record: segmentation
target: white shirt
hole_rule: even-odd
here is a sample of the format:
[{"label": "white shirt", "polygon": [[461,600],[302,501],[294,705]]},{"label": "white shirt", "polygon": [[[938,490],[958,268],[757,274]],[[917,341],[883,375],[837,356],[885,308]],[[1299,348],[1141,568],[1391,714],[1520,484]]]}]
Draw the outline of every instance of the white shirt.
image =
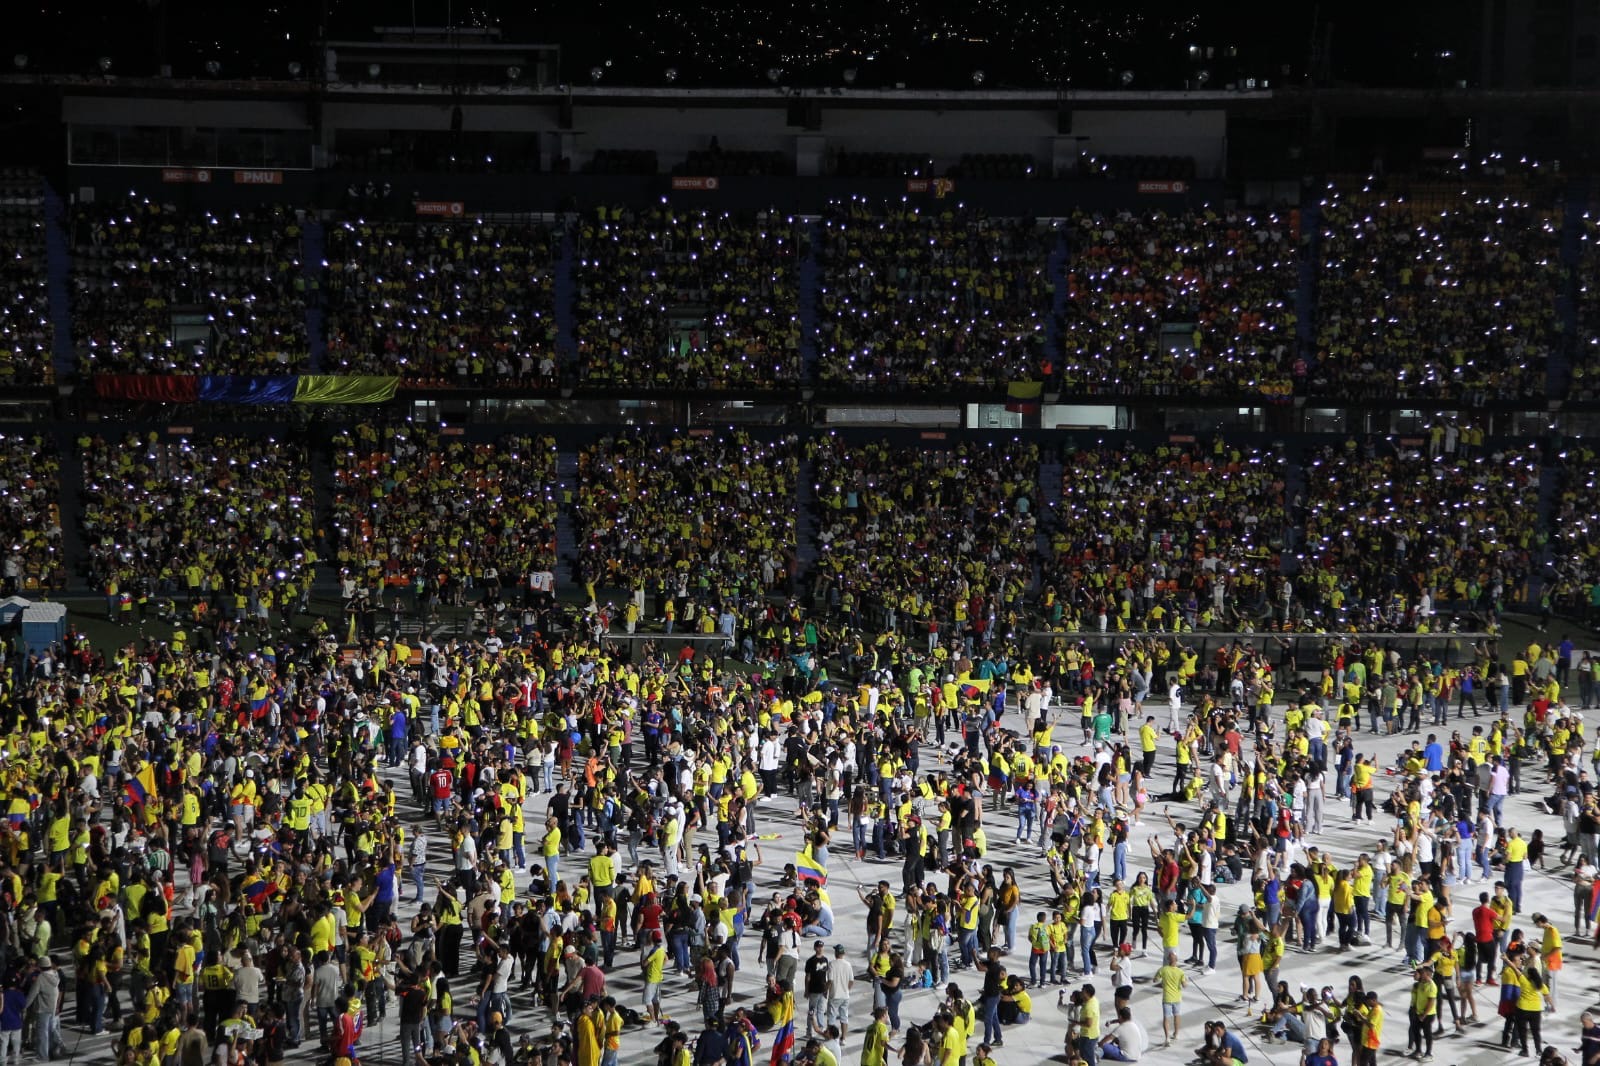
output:
[{"label": "white shirt", "polygon": [[491,994],[504,994],[507,990],[512,973],[515,959],[507,952],[498,960],[491,987]]},{"label": "white shirt", "polygon": [[1138,1061],[1143,1052],[1147,1051],[1149,1045],[1148,1038],[1137,1022],[1131,1019],[1127,1021],[1113,1021],[1107,1029],[1106,1035],[1116,1037],[1118,1047],[1127,1061]]},{"label": "white shirt", "polygon": [[836,957],[830,964],[828,974],[828,995],[830,999],[848,999],[853,982],[853,966],[846,957]]}]

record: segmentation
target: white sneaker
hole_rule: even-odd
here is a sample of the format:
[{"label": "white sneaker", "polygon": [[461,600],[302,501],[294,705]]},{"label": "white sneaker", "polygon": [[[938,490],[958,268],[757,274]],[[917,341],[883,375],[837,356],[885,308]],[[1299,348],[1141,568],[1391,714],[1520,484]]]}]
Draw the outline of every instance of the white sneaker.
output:
[{"label": "white sneaker", "polygon": [[1208,967],[1204,969],[1203,974],[1207,976],[1215,974],[1215,968]]}]

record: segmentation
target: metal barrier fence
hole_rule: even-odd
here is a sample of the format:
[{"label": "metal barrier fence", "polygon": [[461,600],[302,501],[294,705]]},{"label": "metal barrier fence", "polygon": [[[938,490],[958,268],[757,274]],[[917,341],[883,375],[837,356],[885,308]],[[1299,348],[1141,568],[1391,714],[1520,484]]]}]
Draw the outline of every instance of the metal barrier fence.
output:
[{"label": "metal barrier fence", "polygon": [[1283,666],[1292,658],[1298,670],[1317,672],[1331,660],[1334,647],[1358,643],[1362,648],[1373,647],[1398,651],[1403,662],[1410,663],[1422,658],[1439,659],[1447,666],[1470,665],[1486,647],[1492,655],[1498,636],[1487,632],[1404,633],[1375,631],[1335,633],[1198,631],[1179,633],[1157,631],[1116,633],[1030,631],[1023,636],[1023,651],[1030,654],[1047,650],[1056,640],[1085,645],[1098,664],[1115,654],[1116,648],[1134,638],[1149,638],[1191,647],[1199,654],[1201,664],[1209,662],[1219,648],[1239,642],[1261,652],[1271,665]]}]

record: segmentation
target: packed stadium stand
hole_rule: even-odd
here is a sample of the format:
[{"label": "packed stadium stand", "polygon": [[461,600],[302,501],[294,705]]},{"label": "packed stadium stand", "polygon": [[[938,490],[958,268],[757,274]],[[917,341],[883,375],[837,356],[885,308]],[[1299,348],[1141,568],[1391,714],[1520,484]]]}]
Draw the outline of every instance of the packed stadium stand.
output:
[{"label": "packed stadium stand", "polygon": [[995,387],[1016,379],[1036,379],[1048,373],[1046,326],[1053,295],[1047,263],[1060,235],[1049,225],[1027,218],[997,218],[957,205],[878,205],[855,199],[830,204],[816,237],[823,278],[820,295],[819,378],[823,383],[870,390],[946,391],[975,386]]},{"label": "packed stadium stand", "polygon": [[554,567],[557,511],[555,441],[549,437],[513,436],[476,444],[419,427],[363,424],[332,438],[334,561],[364,588],[403,588],[415,596],[459,604],[467,590],[522,586],[530,573]]},{"label": "packed stadium stand", "polygon": [[[1582,717],[1600,702],[1600,234],[1599,97],[1588,84],[1497,95],[1442,48],[1419,51],[1411,89],[1346,86],[1321,7],[1275,63],[1210,39],[1210,11],[1167,21],[1053,5],[976,5],[947,19],[909,5],[612,4],[454,7],[447,27],[393,25],[334,41],[378,0],[343,0],[259,48],[76,56],[59,32],[14,55],[0,168],[0,652],[0,1045],[91,1066],[573,1066],[880,1066],[1186,1063],[1389,1061],[1477,1062],[1569,1043],[1600,938],[1600,766]],[[1536,36],[1585,57],[1600,34],[1600,5],[1535,4],[1510,22],[1567,21]],[[532,45],[507,35],[581,16],[607,32]],[[1561,152],[1547,165],[1460,146],[1516,140]],[[1499,49],[1485,4],[1449,27]],[[935,42],[946,66],[924,88],[913,56]],[[1600,1061],[1600,1025],[1584,1013],[1586,1063]],[[195,4],[161,41],[211,18]],[[266,23],[318,5],[249,11]]]},{"label": "packed stadium stand", "polygon": [[[956,619],[1076,630],[1400,622],[1420,597],[1474,611],[1509,604],[1583,610],[1593,583],[1588,452],[1600,331],[1600,196],[1582,171],[1439,152],[1401,172],[1254,180],[1182,126],[1129,114],[1058,126],[1054,142],[990,138],[982,111],[857,115],[818,124],[814,106],[784,96],[785,134],[762,133],[765,110],[709,135],[594,108],[595,132],[344,129],[308,171],[186,167],[0,171],[0,373],[32,412],[58,412],[60,431],[8,435],[11,586],[102,589],[114,579],[171,585],[173,568],[228,550],[216,533],[186,543],[185,486],[204,485],[234,440],[250,460],[226,482],[311,501],[273,553],[299,537],[312,558],[280,581],[328,586],[344,570],[367,582],[457,594],[546,572],[595,590],[738,585],[912,628]],[[157,142],[93,131],[96,158]],[[1428,508],[1467,522],[1471,537],[1425,528]],[[301,431],[291,447],[254,436],[277,421]],[[634,492],[673,502],[662,514]],[[54,534],[26,533],[44,515]]]},{"label": "packed stadium stand", "polygon": [[1067,228],[1070,256],[1065,305],[1061,317],[1061,377],[1063,391],[1109,394],[1143,391],[1177,394],[1213,393],[1240,396],[1284,396],[1292,392],[1296,344],[1299,230],[1298,211],[1255,213],[1204,208],[1186,213],[1085,214],[1074,217]]},{"label": "packed stadium stand", "polygon": [[[1543,536],[1529,516],[1538,514],[1541,467],[1538,451],[1528,448],[1486,451],[1469,446],[1431,454],[1416,446],[1380,451],[1347,443],[1342,448],[1326,447],[1308,461],[1305,475],[1307,499],[1303,593],[1335,611],[1389,612],[1396,603],[1415,605],[1423,594],[1470,609],[1502,609],[1507,602],[1523,602]],[[1357,623],[1380,620],[1368,614]]]},{"label": "packed stadium stand", "polygon": [[1577,328],[1572,349],[1572,359],[1568,375],[1566,393],[1572,399],[1588,401],[1600,399],[1600,280],[1600,227],[1600,213],[1588,210],[1582,215],[1579,251],[1575,274]]},{"label": "packed stadium stand", "polygon": [[390,374],[417,381],[547,384],[555,380],[556,336],[553,268],[560,241],[555,228],[538,222],[465,220],[453,224],[354,219],[327,225],[328,370],[348,374]]},{"label": "packed stadium stand", "polygon": [[1322,202],[1317,300],[1316,360],[1308,384],[1310,393],[1348,400],[1395,395],[1419,400],[1483,402],[1487,399],[1533,399],[1545,395],[1548,361],[1561,328],[1553,295],[1561,288],[1561,210],[1502,193],[1467,188],[1423,203],[1354,192],[1334,195]]},{"label": "packed stadium stand", "polygon": [[44,384],[53,381],[52,340],[47,287],[46,242],[43,183],[39,175],[25,168],[0,168],[0,386]]},{"label": "packed stadium stand", "polygon": [[725,212],[603,208],[579,223],[576,242],[576,310],[579,374],[584,384],[611,387],[720,389],[796,385],[800,377],[799,289],[800,242],[794,219],[771,211],[742,217]]},{"label": "packed stadium stand", "polygon": [[0,475],[0,595],[30,595],[67,586],[59,486],[60,460],[54,441],[39,435],[0,433],[0,458],[4,458]]},{"label": "packed stadium stand", "polygon": [[826,437],[809,442],[808,458],[815,468],[816,560],[812,576],[813,595],[848,620],[861,616],[866,624],[899,628],[899,621],[926,630],[931,623],[969,620],[978,634],[993,633],[997,626],[1013,632],[1024,622],[1024,597],[1032,580],[1038,512],[1038,445],[1014,441],[965,444],[949,449],[873,444]]},{"label": "packed stadium stand", "polygon": [[800,447],[791,437],[761,440],[734,431],[713,438],[634,433],[603,437],[579,453],[575,502],[577,569],[581,582],[590,587],[623,590],[642,606],[643,593],[694,588],[701,597],[730,597],[784,590],[796,568],[797,486]]},{"label": "packed stadium stand", "polygon": [[1279,451],[1228,443],[1219,437],[1203,444],[1164,445],[1146,449],[1102,446],[1069,452],[1061,461],[1060,505],[1050,517],[1041,609],[1051,628],[1107,630],[1229,627],[1240,620],[1291,622],[1281,600],[1271,602],[1281,580],[1280,558],[1291,534],[1286,496],[1288,463]]},{"label": "packed stadium stand", "polygon": [[71,219],[74,296],[73,325],[82,367],[91,372],[168,374],[173,373],[288,373],[308,369],[310,352],[305,315],[306,280],[302,272],[302,220],[296,211],[277,204],[244,211],[187,210],[171,204],[134,199],[110,204],[79,204]]},{"label": "packed stadium stand", "polygon": [[280,439],[218,436],[207,439],[173,439],[131,432],[80,437],[75,448],[83,473],[81,522],[88,582],[96,591],[144,604],[159,594],[218,597],[233,617],[265,620],[272,608],[308,596],[318,558],[312,480],[305,446]]}]

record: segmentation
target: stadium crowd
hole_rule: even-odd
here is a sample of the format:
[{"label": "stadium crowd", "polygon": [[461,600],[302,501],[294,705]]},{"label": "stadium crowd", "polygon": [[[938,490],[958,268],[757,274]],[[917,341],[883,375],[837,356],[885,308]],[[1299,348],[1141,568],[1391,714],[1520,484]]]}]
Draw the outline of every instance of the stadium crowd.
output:
[{"label": "stadium crowd", "polygon": [[1428,626],[1432,612],[1447,601],[1469,610],[1498,614],[1510,603],[1525,600],[1528,579],[1543,548],[1543,533],[1529,516],[1537,514],[1541,467],[1536,450],[1479,453],[1479,446],[1458,444],[1436,454],[1423,453],[1420,444],[1379,447],[1349,439],[1341,449],[1326,446],[1305,465],[1304,559],[1295,593],[1309,612],[1335,624]]},{"label": "stadium crowd", "polygon": [[328,225],[326,285],[328,306],[327,341],[329,371],[350,374],[396,374],[413,381],[440,384],[495,382],[553,386],[557,377],[554,262],[560,239],[554,228],[536,222],[399,222],[358,219]]},{"label": "stadium crowd", "polygon": [[[87,574],[117,628],[77,623],[62,643],[5,661],[0,686],[0,1059],[79,1057],[61,1027],[114,1035],[118,1066],[272,1066],[320,1047],[340,1066],[621,1066],[842,1066],[975,1066],[1059,1032],[1068,1064],[1184,1057],[1219,1066],[1291,1055],[1304,1066],[1373,1065],[1389,1054],[1460,1061],[1479,1041],[1528,1055],[1568,1040],[1582,984],[1563,972],[1596,925],[1600,761],[1583,713],[1600,702],[1600,659],[1564,637],[1517,648],[1499,635],[1502,610],[1527,596],[1552,534],[1543,597],[1596,603],[1594,454],[1573,447],[1551,529],[1536,522],[1544,470],[1534,451],[1487,450],[1476,427],[1441,421],[1415,440],[1317,449],[1295,499],[1284,453],[1222,440],[1064,449],[1059,507],[1041,507],[1041,448],[1019,441],[910,447],[830,436],[624,432],[589,443],[565,486],[555,440],[362,423],[332,436],[333,520],[319,532],[311,448],[263,437],[119,434],[79,438]],[[1554,329],[1532,302],[1550,269],[1551,215],[1517,204],[1476,202],[1435,214],[1330,204],[1323,214],[1324,349],[1312,368],[1293,363],[1297,218],[1235,214],[1078,216],[1066,232],[946,206],[883,209],[838,203],[820,223],[822,380],[838,386],[923,389],[1041,376],[1087,387],[1287,393],[1297,376],[1357,396],[1388,373],[1412,396],[1530,395]],[[735,388],[798,381],[800,230],[769,217],[606,211],[579,229],[578,361],[588,383]],[[554,231],[533,225],[358,222],[329,232],[330,361],[342,369],[445,381],[555,381]],[[288,215],[194,219],[147,204],[78,211],[80,324],[99,370],[192,369],[164,339],[183,303],[221,317],[206,369],[295,369],[304,355],[273,322],[305,319],[295,229]],[[63,580],[59,463],[47,439],[0,434],[4,591]],[[1070,256],[1061,366],[1045,359],[1052,249]],[[576,547],[577,604],[551,598],[562,521]],[[348,629],[311,596],[322,549],[337,567]],[[1477,643],[1423,640],[1453,607],[1484,623]],[[1600,1023],[1583,1015],[1584,1062],[1600,1061]],[[1167,355],[1163,326],[1193,326]],[[1354,630],[1407,632],[1389,644]]]},{"label": "stadium crowd", "polygon": [[246,628],[263,633],[288,625],[295,612],[307,610],[318,556],[308,457],[303,445],[275,439],[219,436],[209,440],[164,439],[153,431],[145,436],[131,432],[118,441],[85,434],[75,442],[84,474],[82,527],[90,586],[105,594],[107,617],[122,623],[177,613],[176,597],[198,618],[213,608],[235,633]]},{"label": "stadium crowd", "polygon": [[1047,263],[1060,234],[1031,218],[993,218],[973,208],[937,203],[926,208],[907,203],[879,205],[855,197],[829,204],[822,220],[816,253],[823,273],[819,303],[819,382],[847,388],[948,390],[973,385],[998,386],[1015,379],[1038,379],[1047,375],[1046,324],[1053,296]]},{"label": "stadium crowd", "polygon": [[62,524],[59,499],[60,463],[55,441],[40,435],[0,434],[0,597],[60,589],[67,585],[66,563],[62,547]]},{"label": "stadium crowd", "polygon": [[1316,361],[1308,376],[1311,393],[1357,400],[1382,396],[1459,400],[1479,404],[1489,398],[1541,399],[1546,395],[1547,361],[1560,329],[1553,293],[1560,288],[1560,211],[1520,200],[1462,190],[1441,207],[1332,191],[1322,202],[1317,292]]},{"label": "stadium crowd", "polygon": [[1227,444],[1219,437],[1208,444],[1172,444],[1145,450],[1102,447],[1071,452],[1063,462],[1061,505],[1048,524],[1051,565],[1045,570],[1039,610],[1048,629],[1111,631],[1229,628],[1299,620],[1283,606],[1280,556],[1290,536],[1286,491],[1287,463],[1280,452]]},{"label": "stadium crowd", "polygon": [[1592,280],[1600,266],[1600,220],[1593,212],[1585,212],[1581,219],[1576,277],[1576,311],[1578,330],[1576,341],[1571,350],[1570,375],[1566,389],[1567,396],[1576,400],[1594,400],[1600,393],[1600,288]]},{"label": "stadium crowd", "polygon": [[491,601],[501,601],[502,589],[526,588],[530,575],[555,567],[557,502],[555,441],[548,437],[512,436],[490,443],[471,443],[416,426],[380,426],[364,423],[334,437],[334,559],[339,565],[348,600],[361,593],[364,609],[415,612],[431,618],[441,604],[461,604],[468,590],[481,589]]},{"label": "stadium crowd", "polygon": [[1199,394],[1216,392],[1285,397],[1293,391],[1300,227],[1299,212],[1255,214],[1206,208],[1190,212],[1078,213],[1066,230],[1070,253],[1065,304],[1061,317],[1061,385],[1064,392]]},{"label": "stadium crowd", "polygon": [[[107,204],[79,203],[71,214],[74,335],[83,371],[92,373],[215,374],[283,374],[307,370],[310,355],[305,316],[308,282],[302,268],[302,223],[296,213],[276,204],[244,212],[187,211],[143,199]],[[193,323],[179,320],[190,314],[199,316]]]},{"label": "stadium crowd", "polygon": [[[604,437],[580,452],[574,512],[579,582],[589,588],[624,589],[629,599],[616,614],[631,634],[649,606],[654,620],[695,632],[711,621],[717,604],[742,602],[745,598],[788,588],[797,575],[796,500],[800,448],[793,438],[762,442],[740,431],[714,437],[676,436],[665,439],[650,433],[637,432]],[[698,617],[677,617],[692,602]]]},{"label": "stadium crowd", "polygon": [[1031,584],[1037,514],[1038,446],[1014,441],[1001,445],[959,445],[949,450],[848,442],[832,435],[813,439],[806,447],[816,472],[817,559],[812,571],[812,593],[847,625],[857,623],[891,631],[915,625],[937,642],[942,624],[961,634],[969,628],[985,646],[998,633],[1018,631],[1024,619],[1023,597]]},{"label": "stadium crowd", "polygon": [[[153,1066],[170,1055],[268,1063],[315,1045],[339,1060],[605,1062],[657,1052],[681,1062],[863,1063],[983,1061],[1034,1025],[1059,1031],[1068,1062],[1133,1061],[1165,1050],[1224,1066],[1288,1042],[1312,1065],[1376,1062],[1383,1053],[1452,1057],[1483,1038],[1526,1053],[1568,1038],[1566,943],[1590,937],[1600,823],[1583,717],[1561,698],[1572,646],[1476,647],[1465,660],[1406,659],[1397,648],[1335,640],[1307,671],[1272,664],[1255,642],[1224,643],[1204,669],[1181,638],[1131,638],[1101,663],[1064,639],[1026,652],[1006,636],[972,647],[955,632],[924,645],[886,632],[860,642],[757,622],[751,666],[663,643],[626,649],[576,623],[510,639],[333,642],[265,631],[238,641],[221,611],[116,649],[96,649],[84,633],[31,656],[0,697],[9,724],[5,877],[18,902],[0,915],[14,961],[1,1027],[46,1060],[65,1047],[63,1028],[115,1033],[117,1060]],[[799,647],[851,676],[771,670]],[[1364,971],[1332,983],[1326,967],[1349,954]],[[1516,706],[1500,670],[1517,667]],[[1166,690],[1162,724],[1148,693]]]},{"label": "stadium crowd", "polygon": [[794,221],[768,211],[749,217],[720,212],[677,210],[664,206],[643,210],[602,208],[580,225],[577,250],[577,338],[582,381],[591,385],[700,389],[794,385],[799,379],[798,241]]},{"label": "stadium crowd", "polygon": [[1600,617],[1600,456],[1591,448],[1579,442],[1572,442],[1561,456],[1561,491],[1552,523],[1552,564],[1543,576],[1545,598],[1542,606],[1544,610],[1559,609],[1565,613],[1591,622]]},{"label": "stadium crowd", "polygon": [[43,188],[36,174],[0,167],[0,295],[0,386],[47,384],[54,380],[48,303]]}]

